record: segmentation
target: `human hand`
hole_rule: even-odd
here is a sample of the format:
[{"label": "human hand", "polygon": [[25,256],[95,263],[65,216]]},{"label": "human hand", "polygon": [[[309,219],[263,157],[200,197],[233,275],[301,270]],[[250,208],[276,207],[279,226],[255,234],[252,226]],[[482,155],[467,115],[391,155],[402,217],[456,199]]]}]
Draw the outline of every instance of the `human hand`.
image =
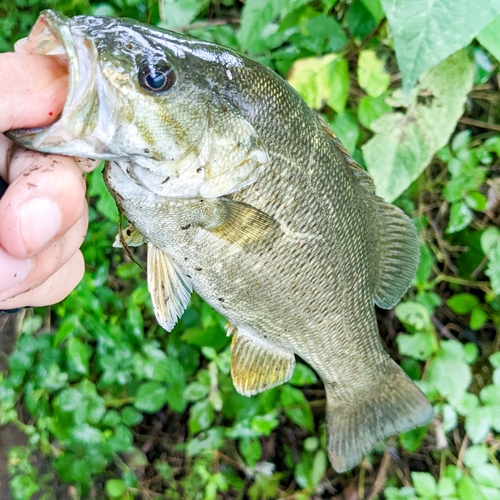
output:
[{"label": "human hand", "polygon": [[61,113],[67,94],[68,80],[67,69],[56,57],[48,56],[6,53],[0,55],[0,176],[10,185],[0,201],[0,310],[29,306],[41,306],[55,303],[66,297],[82,278],[84,270],[83,258],[79,248],[85,237],[88,221],[88,214],[85,196],[85,182],[77,159],[69,157],[43,154],[17,147],[1,133],[9,129],[38,127],[50,124]]}]

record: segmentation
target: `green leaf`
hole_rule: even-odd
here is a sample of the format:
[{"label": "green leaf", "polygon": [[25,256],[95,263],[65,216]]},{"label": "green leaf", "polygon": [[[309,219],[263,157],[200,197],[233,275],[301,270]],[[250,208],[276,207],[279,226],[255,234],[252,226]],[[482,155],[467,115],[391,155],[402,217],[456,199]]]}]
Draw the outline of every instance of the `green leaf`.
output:
[{"label": "green leaf", "polygon": [[202,453],[213,453],[213,449],[218,449],[223,446],[225,442],[224,437],[224,430],[220,427],[216,427],[207,430],[207,431],[194,438],[189,440],[186,447],[186,454],[189,456],[193,456]]},{"label": "green leaf", "polygon": [[486,26],[478,33],[477,38],[481,45],[489,51],[496,59],[500,61],[500,16],[498,16]]},{"label": "green leaf", "polygon": [[326,472],[327,466],[327,457],[325,452],[323,449],[319,449],[314,456],[310,473],[310,482],[311,486],[316,487],[322,479]]},{"label": "green leaf", "polygon": [[454,482],[451,478],[443,476],[439,479],[437,487],[437,495],[441,498],[451,497],[451,496],[455,495],[456,491]]},{"label": "green leaf", "polygon": [[351,155],[354,153],[360,134],[360,130],[354,113],[346,109],[344,112],[336,115],[330,125],[331,128]]},{"label": "green leaf", "polygon": [[411,472],[411,476],[413,485],[415,489],[418,494],[424,497],[431,497],[435,496],[437,489],[437,484],[435,479],[430,473],[424,472]]},{"label": "green leaf", "polygon": [[147,382],[140,385],[133,403],[138,410],[148,413],[154,413],[160,410],[167,402],[167,387],[159,382]]},{"label": "green leaf", "polygon": [[491,365],[495,368],[500,368],[500,351],[494,353],[489,357],[489,361]]},{"label": "green leaf", "polygon": [[361,88],[370,96],[375,98],[380,96],[386,92],[390,83],[390,75],[385,68],[385,61],[378,58],[376,52],[372,50],[364,50],[360,52],[358,60],[357,73],[358,81]]},{"label": "green leaf", "polygon": [[464,360],[467,364],[471,365],[472,364],[476,361],[479,354],[479,349],[477,345],[473,343],[470,342],[464,345]]},{"label": "green leaf", "polygon": [[456,427],[458,421],[457,414],[455,410],[451,405],[445,404],[442,411],[443,415],[443,420],[442,424],[444,432],[448,432],[452,430]]},{"label": "green leaf", "polygon": [[110,221],[114,222],[118,222],[118,210],[115,201],[105,186],[102,173],[104,165],[103,161],[100,167],[88,175],[89,183],[89,187],[88,196],[97,196],[97,202],[95,203],[95,207],[100,214]]},{"label": "green leaf", "polygon": [[485,445],[475,445],[467,447],[464,457],[464,464],[469,468],[480,466],[488,462],[488,451]]},{"label": "green leaf", "polygon": [[313,431],[314,429],[314,424],[312,412],[309,403],[302,392],[298,389],[294,388],[289,385],[283,385],[281,392],[281,404],[283,405],[286,416],[295,423],[306,430]]},{"label": "green leaf", "polygon": [[313,370],[307,366],[301,363],[296,363],[295,369],[293,374],[289,382],[290,384],[299,386],[310,385],[317,383],[317,377]]},{"label": "green leaf", "polygon": [[278,30],[278,25],[275,21],[279,17],[283,18],[294,10],[307,3],[309,0],[247,0],[242,10],[240,29],[238,33],[238,40],[242,50],[257,53],[264,53],[268,48],[267,40]]},{"label": "green leaf", "polygon": [[252,418],[250,424],[250,428],[259,435],[267,436],[279,425],[279,421],[276,417],[276,414],[274,412],[264,415],[258,415]]},{"label": "green leaf", "polygon": [[469,366],[461,360],[447,357],[441,353],[430,362],[427,374],[427,381],[452,403],[457,403],[465,392],[472,380],[471,372]]},{"label": "green leaf", "polygon": [[458,413],[462,415],[466,415],[479,406],[479,399],[474,393],[465,392],[462,396],[459,401],[454,403],[456,409]]},{"label": "green leaf", "polygon": [[481,193],[477,191],[472,191],[466,195],[465,200],[467,204],[472,210],[477,211],[485,211],[487,208],[487,203],[488,201],[486,196]]},{"label": "green leaf", "polygon": [[452,205],[450,212],[450,218],[449,223],[446,229],[446,233],[450,234],[458,232],[464,229],[469,226],[473,219],[473,214],[471,210],[465,202],[461,202]]},{"label": "green leaf", "polygon": [[30,477],[25,475],[17,475],[12,478],[9,484],[13,500],[28,500],[32,498],[34,494],[40,490],[40,486]]},{"label": "green leaf", "polygon": [[364,96],[360,99],[357,113],[359,121],[365,128],[370,129],[372,123],[391,111],[392,109],[385,101],[385,95],[377,97]]},{"label": "green leaf", "polygon": [[79,339],[73,336],[67,343],[66,349],[67,351],[68,360],[72,368],[78,373],[84,375],[88,375],[89,366],[90,352],[89,348]]},{"label": "green leaf", "polygon": [[479,305],[479,301],[477,297],[471,294],[467,293],[460,293],[454,295],[446,302],[449,307],[455,312],[459,314],[467,314],[471,312],[473,308]]},{"label": "green leaf", "polygon": [[[449,138],[462,114],[467,95],[473,84],[473,66],[464,50],[451,56],[423,76],[419,85],[413,94],[406,112],[388,113],[370,125],[375,134],[362,148],[367,169],[374,179],[377,187],[377,194],[389,201],[393,201],[416,179],[429,163],[436,152],[448,143]],[[424,94],[431,97],[419,99],[419,94]]]},{"label": "green leaf", "polygon": [[490,406],[494,406],[500,404],[500,386],[494,384],[492,385],[488,385],[483,387],[480,393],[480,398],[482,402],[486,405]]},{"label": "green leaf", "polygon": [[54,405],[64,412],[74,412],[79,408],[83,398],[82,393],[78,390],[74,388],[69,388],[61,391],[57,396],[54,401]]},{"label": "green leaf", "polygon": [[214,411],[212,406],[208,400],[195,403],[190,410],[190,416],[188,422],[188,426],[191,434],[196,434],[201,431],[209,428],[212,423],[214,419]]},{"label": "green leaf", "polygon": [[472,443],[477,444],[483,441],[487,435],[491,427],[491,413],[488,407],[477,407],[466,414],[465,429]]},{"label": "green leaf", "polygon": [[261,457],[262,452],[262,448],[258,439],[247,437],[240,439],[239,449],[246,462],[250,467],[254,467],[257,463]]},{"label": "green leaf", "polygon": [[474,482],[472,478],[466,475],[461,477],[458,483],[457,488],[460,500],[489,500],[484,497],[479,489],[478,485]]},{"label": "green leaf", "polygon": [[349,91],[349,78],[347,61],[342,57],[336,54],[329,54],[319,58],[314,57],[297,60],[293,65],[288,76],[288,81],[299,93],[310,107],[316,109],[320,109],[326,104],[339,114],[344,111]]},{"label": "green leaf", "polygon": [[192,22],[203,7],[203,2],[199,0],[160,0],[163,4],[163,11],[165,14],[163,20],[159,23],[159,27],[172,30],[187,26]]},{"label": "green leaf", "polygon": [[364,6],[371,14],[376,24],[379,24],[380,22],[385,16],[380,0],[361,0],[361,2]]},{"label": "green leaf", "polygon": [[416,451],[419,448],[427,434],[428,428],[425,426],[419,428],[413,429],[400,434],[400,440],[401,444],[407,451],[412,452]]},{"label": "green leaf", "polygon": [[432,324],[430,315],[427,309],[422,305],[416,302],[410,301],[400,303],[396,308],[395,311],[397,317],[410,332],[417,332],[424,331],[430,327],[432,328]]},{"label": "green leaf", "polygon": [[468,45],[471,40],[494,18],[500,13],[500,2],[496,0],[483,0],[479,9],[475,0],[463,0],[459,2],[455,0],[435,0],[431,2],[424,3],[420,0],[380,0],[385,12],[392,32],[398,65],[401,71],[403,79],[403,87],[408,95],[411,88],[422,74],[458,50]]},{"label": "green leaf", "polygon": [[106,481],[105,488],[106,494],[111,498],[119,498],[123,496],[126,490],[126,486],[123,480],[119,479],[111,479]]},{"label": "green leaf", "polygon": [[476,307],[471,311],[470,324],[470,328],[475,331],[479,330],[485,325],[488,320],[488,315],[482,307]]},{"label": "green leaf", "polygon": [[399,352],[404,355],[420,360],[427,360],[437,349],[437,341],[435,335],[432,333],[416,333],[412,335],[398,335],[396,339]]},{"label": "green leaf", "polygon": [[124,424],[129,427],[135,426],[140,423],[143,419],[143,415],[132,407],[130,406],[125,406],[121,412],[121,419]]},{"label": "green leaf", "polygon": [[483,464],[472,468],[472,476],[479,484],[483,484],[485,486],[491,486],[500,487],[500,470],[492,464]]},{"label": "green leaf", "polygon": [[467,129],[461,131],[454,136],[451,143],[451,147],[452,151],[456,153],[462,150],[469,148],[470,143],[471,139],[471,130]]},{"label": "green leaf", "polygon": [[209,392],[209,386],[198,382],[193,382],[187,386],[184,390],[183,396],[186,401],[193,402],[197,401],[204,398],[208,396]]}]

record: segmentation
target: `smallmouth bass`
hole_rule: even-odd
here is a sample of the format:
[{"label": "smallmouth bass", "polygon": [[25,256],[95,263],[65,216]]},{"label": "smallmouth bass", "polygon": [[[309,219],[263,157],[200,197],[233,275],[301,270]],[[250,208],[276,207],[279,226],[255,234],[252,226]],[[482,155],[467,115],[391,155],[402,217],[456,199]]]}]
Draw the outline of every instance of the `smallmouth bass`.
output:
[{"label": "smallmouth bass", "polygon": [[57,56],[67,60],[70,79],[69,95],[59,120],[44,128],[11,131],[8,136],[23,146],[40,151],[109,160],[105,173],[106,185],[130,223],[124,235],[126,245],[148,244],[148,284],[158,322],[169,332],[187,307],[192,289],[229,320],[232,337],[231,373],[237,392],[249,396],[288,381],[294,371],[296,353],[314,368],[324,382],[327,398],[328,454],[337,472],[349,471],[382,438],[428,423],[434,414],[428,400],[381,347],[373,303],[384,308],[394,307],[410,286],[420,255],[415,227],[404,213],[376,196],[372,179],[357,165],[325,123],[284,80],[263,65],[223,47],[124,19],[82,16],[69,19],[53,11],[44,11],[28,37],[17,46],[17,50]]}]

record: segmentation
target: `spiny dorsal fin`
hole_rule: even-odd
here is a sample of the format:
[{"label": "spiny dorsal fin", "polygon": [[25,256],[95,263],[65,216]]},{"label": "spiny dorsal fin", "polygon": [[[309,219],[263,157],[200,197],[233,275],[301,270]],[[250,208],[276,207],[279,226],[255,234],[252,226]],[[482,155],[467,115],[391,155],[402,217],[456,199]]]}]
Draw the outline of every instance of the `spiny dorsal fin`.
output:
[{"label": "spiny dorsal fin", "polygon": [[373,194],[375,193],[375,185],[373,180],[370,176],[352,157],[345,148],[334,132],[331,130],[327,123],[320,118],[322,125],[326,132],[330,135],[334,142],[336,148],[342,153],[347,164],[351,169],[356,177],[359,183],[368,193]]},{"label": "spiny dorsal fin", "polygon": [[250,243],[264,240],[278,230],[279,224],[270,216],[250,205],[225,199],[220,199],[221,207],[224,212],[224,222],[216,227],[207,229],[217,236],[243,248]]},{"label": "spiny dorsal fin", "polygon": [[123,231],[120,226],[120,231],[117,235],[113,244],[113,247],[118,248],[123,248],[124,246],[135,247],[141,246],[142,244],[146,243],[146,239],[144,237],[132,224],[128,224]]},{"label": "spiny dorsal fin", "polygon": [[233,337],[231,345],[232,356],[231,361],[231,374],[234,386],[238,393],[247,396],[253,395],[284,383],[289,380],[293,373],[295,365],[295,357],[293,352],[282,349],[273,345],[261,338],[238,329],[232,329]]},{"label": "spiny dorsal fin", "polygon": [[180,317],[181,317],[189,302],[192,290],[192,285],[191,281],[173,260],[154,245],[148,242],[147,263],[147,273],[148,289],[150,293],[156,318],[159,324],[166,330],[170,332],[174,327]]},{"label": "spiny dorsal fin", "polygon": [[379,259],[374,301],[380,308],[389,309],[396,305],[409,288],[418,267],[420,253],[418,237],[416,229],[409,217],[397,207],[384,201],[380,198],[373,196],[377,214],[376,220],[378,229],[376,254]]}]

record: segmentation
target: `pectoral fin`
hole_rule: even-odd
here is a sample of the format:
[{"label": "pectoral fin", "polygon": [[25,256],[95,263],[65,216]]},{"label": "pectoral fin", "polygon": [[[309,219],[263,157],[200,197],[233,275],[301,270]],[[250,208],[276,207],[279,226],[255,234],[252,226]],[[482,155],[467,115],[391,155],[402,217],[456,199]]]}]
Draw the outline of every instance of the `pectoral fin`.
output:
[{"label": "pectoral fin", "polygon": [[146,243],[146,239],[144,237],[132,224],[128,224],[126,228],[122,231],[120,226],[120,231],[117,235],[113,244],[113,247],[118,248],[123,248],[124,246],[135,247],[141,246],[142,244]]},{"label": "pectoral fin", "polygon": [[214,227],[206,226],[208,230],[217,236],[243,248],[250,243],[264,240],[278,230],[279,225],[273,218],[261,211],[249,205],[242,203],[224,199],[216,200],[219,205],[218,210],[220,213],[216,219],[218,223]]},{"label": "pectoral fin", "polygon": [[147,273],[148,289],[150,293],[156,318],[159,324],[167,331],[171,331],[186,308],[190,299],[192,288],[192,284],[190,280],[173,260],[162,251],[152,244],[148,242],[147,265]]},{"label": "pectoral fin", "polygon": [[295,357],[293,352],[282,349],[254,335],[245,332],[241,329],[237,329],[233,334],[231,346],[232,353],[231,362],[231,375],[236,390],[242,395],[249,396],[282,384],[289,380],[293,373],[295,365]]}]

